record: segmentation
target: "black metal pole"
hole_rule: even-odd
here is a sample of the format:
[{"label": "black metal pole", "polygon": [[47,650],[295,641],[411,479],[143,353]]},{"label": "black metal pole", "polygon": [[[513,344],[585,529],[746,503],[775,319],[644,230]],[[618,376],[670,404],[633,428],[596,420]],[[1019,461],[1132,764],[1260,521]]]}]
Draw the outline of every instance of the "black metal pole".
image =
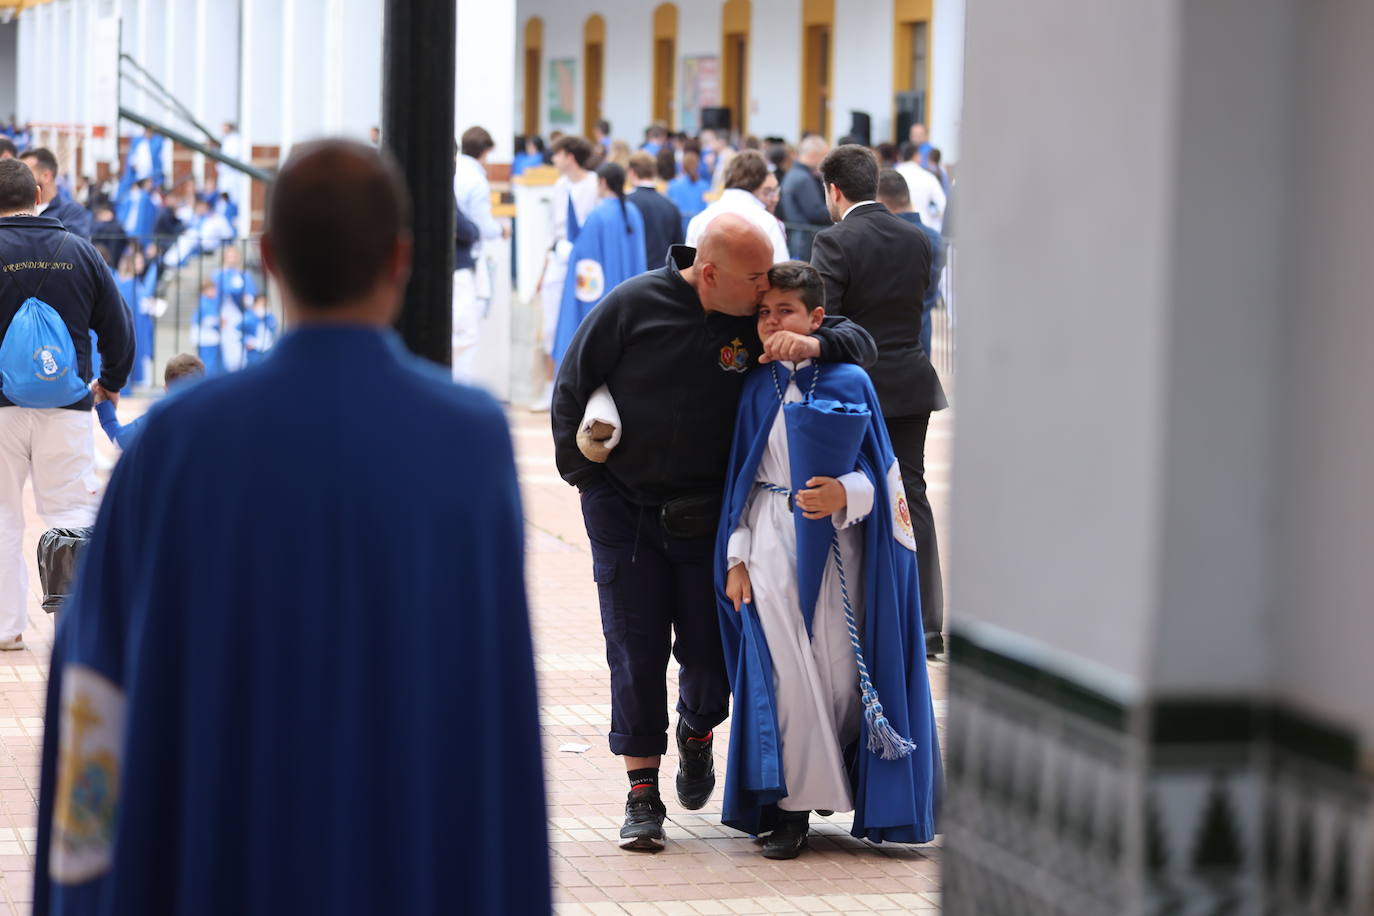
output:
[{"label": "black metal pole", "polygon": [[412,271],[397,326],[410,350],[443,365],[451,365],[452,289],[455,224],[453,185],[455,158],[454,139],[456,0],[386,0],[383,46],[383,98],[382,141],[398,161],[407,178],[413,202],[414,257]]}]

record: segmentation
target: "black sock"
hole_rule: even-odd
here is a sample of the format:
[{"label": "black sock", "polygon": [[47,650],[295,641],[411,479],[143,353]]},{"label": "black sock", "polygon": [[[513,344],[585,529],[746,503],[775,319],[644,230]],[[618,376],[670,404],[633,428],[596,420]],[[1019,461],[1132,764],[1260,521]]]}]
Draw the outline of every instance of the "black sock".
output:
[{"label": "black sock", "polygon": [[658,792],[658,768],[644,768],[628,771],[627,775],[632,789],[647,786],[651,788],[654,792]]}]

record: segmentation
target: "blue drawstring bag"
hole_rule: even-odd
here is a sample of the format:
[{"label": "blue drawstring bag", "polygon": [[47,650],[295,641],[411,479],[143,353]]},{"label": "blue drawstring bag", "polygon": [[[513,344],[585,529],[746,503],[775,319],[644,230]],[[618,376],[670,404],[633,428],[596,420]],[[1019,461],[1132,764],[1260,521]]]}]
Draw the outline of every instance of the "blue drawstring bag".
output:
[{"label": "blue drawstring bag", "polygon": [[[53,307],[36,296],[42,285],[41,279],[38,289],[22,303],[0,343],[0,392],[14,405],[33,408],[55,408],[68,406],[84,398],[87,392],[86,382],[80,376],[76,348],[64,321]],[[65,234],[54,259],[59,256],[66,240]]]}]

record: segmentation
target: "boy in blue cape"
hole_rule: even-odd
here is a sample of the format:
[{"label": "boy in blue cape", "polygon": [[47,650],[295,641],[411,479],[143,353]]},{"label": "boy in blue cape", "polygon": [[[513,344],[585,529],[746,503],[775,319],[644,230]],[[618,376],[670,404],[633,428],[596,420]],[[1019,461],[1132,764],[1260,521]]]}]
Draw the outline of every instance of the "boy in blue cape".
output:
[{"label": "boy in blue cape", "polygon": [[[772,830],[762,845],[764,856],[781,859],[796,857],[806,845],[810,810],[855,811],[852,834],[875,841],[928,842],[933,838],[941,765],[926,668],[913,535],[900,475],[870,380],[858,366],[807,361],[763,367],[747,377],[739,408],[716,552],[717,597],[726,662],[735,699],[722,822],[755,835]],[[824,286],[818,271],[801,261],[775,264],[758,313],[760,339],[782,330],[810,334],[824,319]]]},{"label": "boy in blue cape", "polygon": [[565,278],[552,354],[556,365],[560,364],[581,322],[609,291],[624,281],[646,270],[643,216],[632,202],[627,201],[624,190],[626,171],[616,163],[603,163],[596,171],[601,200],[582,225],[569,257],[569,269]]},{"label": "boy in blue cape", "polygon": [[[101,388],[95,388],[94,393],[94,406],[100,424],[109,439],[124,452],[131,448],[140,431],[147,414],[140,416],[126,424],[121,424],[118,419],[115,405]],[[169,359],[164,370],[164,390],[170,392],[173,386],[205,377],[205,364],[194,354],[182,353]]]}]

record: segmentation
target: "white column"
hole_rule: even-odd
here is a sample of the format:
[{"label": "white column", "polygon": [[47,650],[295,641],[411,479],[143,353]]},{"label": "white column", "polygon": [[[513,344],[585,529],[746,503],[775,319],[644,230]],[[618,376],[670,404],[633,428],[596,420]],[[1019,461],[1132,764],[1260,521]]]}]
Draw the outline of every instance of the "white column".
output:
[{"label": "white column", "polygon": [[[238,56],[239,91],[238,120],[237,127],[240,135],[244,161],[252,164],[254,139],[253,71],[252,62],[254,58],[256,18],[256,0],[241,0],[240,46]],[[251,191],[248,200],[240,202],[237,228],[240,236],[247,236],[251,230],[253,202]]]},{"label": "white column", "polygon": [[344,121],[343,104],[344,31],[346,19],[344,0],[326,0],[323,86],[325,103],[324,120],[325,132],[332,135],[341,133]]},{"label": "white column", "polygon": [[281,0],[282,31],[282,95],[280,145],[281,158],[284,162],[294,142],[295,130],[295,99],[298,92],[296,63],[297,21],[296,12],[297,0]]},{"label": "white column", "polygon": [[[192,108],[198,119],[213,131],[218,132],[220,125],[206,122],[206,93],[207,71],[211,64],[211,56],[208,45],[207,12],[207,0],[196,0],[194,15],[194,45],[195,49],[194,72],[194,84]],[[197,186],[203,186],[205,174],[205,156],[197,152],[193,158],[193,173]]]}]

